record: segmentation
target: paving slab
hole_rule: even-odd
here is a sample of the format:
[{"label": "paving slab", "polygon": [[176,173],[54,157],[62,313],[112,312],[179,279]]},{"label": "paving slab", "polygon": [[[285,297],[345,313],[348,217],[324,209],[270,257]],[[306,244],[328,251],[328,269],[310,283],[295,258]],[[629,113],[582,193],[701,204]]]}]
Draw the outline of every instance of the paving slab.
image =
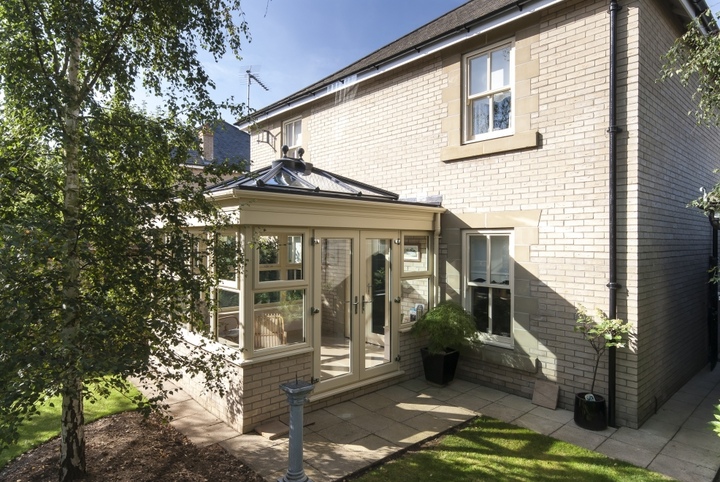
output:
[{"label": "paving slab", "polygon": [[542,406],[537,406],[527,413],[530,414],[565,424],[573,421],[573,413],[567,410],[550,409]]},{"label": "paving slab", "polygon": [[531,413],[526,413],[515,420],[515,421],[512,423],[545,435],[549,435],[557,431],[564,425],[563,423],[535,415]]},{"label": "paving slab", "polygon": [[456,425],[464,422],[476,416],[475,412],[459,406],[443,404],[433,409],[429,413],[434,417],[450,421]]},{"label": "paving slab", "polygon": [[368,462],[360,452],[348,450],[340,450],[332,452],[327,452],[304,458],[305,464],[315,469],[331,480],[335,480],[359,470],[367,466]]},{"label": "paving slab", "polygon": [[400,446],[393,443],[374,434],[371,434],[353,443],[345,445],[342,449],[359,452],[362,457],[370,463],[374,463],[387,457],[400,450]]},{"label": "paving slab", "polygon": [[671,423],[661,421],[651,417],[651,418],[642,425],[639,430],[643,432],[647,432],[658,436],[670,439],[677,433],[681,426]]},{"label": "paving slab", "polygon": [[679,442],[688,445],[701,449],[713,449],[720,453],[720,437],[714,432],[710,430],[694,430],[682,427],[673,438],[673,441]]},{"label": "paving slab", "polygon": [[384,396],[396,402],[403,401],[417,396],[417,392],[403,387],[398,385],[393,386],[382,389],[379,393]]},{"label": "paving slab", "polygon": [[664,437],[644,431],[632,429],[627,427],[620,427],[612,436],[611,438],[631,445],[637,446],[652,452],[659,453],[669,442],[672,437]]},{"label": "paving slab", "polygon": [[358,398],[353,400],[353,402],[362,407],[366,409],[374,412],[382,408],[389,406],[394,405],[395,402],[391,399],[385,396],[379,392],[375,392],[370,394],[364,395]]},{"label": "paving slab", "polygon": [[672,457],[660,454],[652,462],[647,468],[650,470],[669,476],[681,482],[695,482],[704,481],[709,482],[714,480],[716,470],[706,468],[690,462]]},{"label": "paving slab", "polygon": [[598,446],[595,450],[612,458],[625,461],[640,467],[647,467],[653,460],[658,453],[624,442],[610,438]]},{"label": "paving slab", "polygon": [[577,427],[573,424],[566,424],[561,427],[550,435],[554,438],[594,451],[603,443],[607,440],[607,437],[597,432],[591,432]]},{"label": "paving slab", "polygon": [[325,410],[343,420],[350,420],[350,419],[365,415],[369,415],[373,413],[371,410],[364,408],[352,401],[350,401],[326,407]]},{"label": "paving slab", "polygon": [[396,422],[374,434],[400,447],[406,447],[425,440],[438,434],[432,431],[420,431],[403,423]]},{"label": "paving slab", "polygon": [[422,412],[414,408],[407,406],[400,406],[400,403],[395,405],[389,406],[379,410],[376,413],[387,418],[392,420],[396,422],[402,422],[417,415]]},{"label": "paving slab", "polygon": [[446,401],[452,398],[461,394],[463,392],[460,392],[448,387],[443,388],[437,387],[431,387],[426,389],[421,392],[423,394],[431,397],[436,400],[441,401]]},{"label": "paving slab", "polygon": [[342,422],[342,419],[324,409],[323,409],[312,412],[303,415],[304,432],[317,432],[326,428]]},{"label": "paving slab", "polygon": [[720,452],[707,448],[701,448],[672,440],[661,450],[660,455],[670,456],[681,460],[692,461],[694,465],[699,465],[709,469],[713,469],[717,470],[720,465]]},{"label": "paving slab", "polygon": [[515,395],[505,395],[507,396],[497,401],[507,407],[515,409],[526,413],[531,411],[537,407],[531,400]]},{"label": "paving slab", "polygon": [[370,434],[370,431],[367,430],[347,421],[344,421],[336,425],[326,428],[317,432],[320,435],[332,442],[338,444],[345,444],[353,442],[362,438]]},{"label": "paving slab", "polygon": [[468,392],[466,392],[487,400],[493,401],[497,401],[507,396],[508,394],[499,390],[488,387],[478,386]]},{"label": "paving slab", "polygon": [[371,432],[377,431],[387,426],[396,421],[377,413],[371,413],[369,414],[363,415],[347,420],[351,423]]},{"label": "paving slab", "polygon": [[471,393],[463,393],[446,401],[447,402],[460,407],[473,411],[479,411],[484,407],[494,402],[476,396]]},{"label": "paving slab", "polygon": [[506,422],[511,423],[526,412],[503,405],[501,402],[495,402],[480,409],[480,414]]},{"label": "paving slab", "polygon": [[444,431],[460,423],[444,419],[433,416],[431,412],[428,412],[409,419],[403,423],[406,425],[419,431],[428,431],[436,434]]}]

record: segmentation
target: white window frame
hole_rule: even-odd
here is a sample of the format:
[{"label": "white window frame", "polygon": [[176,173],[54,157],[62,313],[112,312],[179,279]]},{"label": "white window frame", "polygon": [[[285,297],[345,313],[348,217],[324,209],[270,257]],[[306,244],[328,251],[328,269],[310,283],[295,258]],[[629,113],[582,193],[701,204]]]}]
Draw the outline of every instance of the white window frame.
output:
[{"label": "white window frame", "polygon": [[[287,121],[283,123],[283,144],[288,146],[289,150],[286,156],[293,157],[297,157],[297,151],[302,145],[302,118],[298,117]],[[297,132],[299,128],[299,133]]]},{"label": "white window frame", "polygon": [[[513,135],[515,131],[515,124],[514,119],[516,110],[515,95],[516,91],[515,82],[515,43],[513,39],[495,44],[479,50],[474,51],[463,56],[464,81],[463,92],[464,107],[463,112],[463,138],[465,143],[469,143]],[[472,60],[483,55],[488,55],[488,62],[491,62],[492,53],[506,48],[510,49],[509,69],[510,68],[508,85],[500,88],[492,89],[488,80],[488,90],[471,96],[471,70],[470,65]],[[492,96],[509,91],[511,110],[508,128],[493,130]],[[484,98],[490,99],[490,123],[488,132],[473,136],[473,115],[472,102]],[[488,69],[488,78],[490,78],[492,69],[489,64]]]},{"label": "white window frame", "polygon": [[[433,238],[431,234],[427,232],[417,232],[411,231],[402,233],[402,247],[401,251],[403,259],[399,283],[398,293],[400,293],[401,315],[401,325],[406,327],[412,325],[422,314],[422,310],[426,311],[435,305],[435,287],[433,283],[434,261],[434,253]],[[427,299],[425,303],[407,303],[403,296],[402,283],[405,282],[419,281],[417,280],[426,282],[428,291],[427,295]],[[406,270],[406,262],[405,245],[418,247],[413,239],[421,237],[426,239],[425,251],[419,250],[417,258],[424,257],[425,269],[416,271]]]},{"label": "white window frame", "polygon": [[[220,287],[235,289],[239,288],[238,287],[240,266],[236,265],[234,271],[234,275],[233,279],[220,277],[220,273],[217,273]],[[218,235],[217,243],[221,237],[234,238],[236,250],[240,243],[240,237],[238,231],[221,231]],[[213,252],[213,269],[217,270],[217,265],[216,261],[217,255]]]},{"label": "white window frame", "polygon": [[[499,346],[505,348],[514,348],[514,309],[515,299],[514,276],[514,232],[510,230],[469,230],[463,232],[462,240],[463,258],[463,307],[472,314],[472,288],[477,287],[487,287],[489,291],[488,312],[488,328],[492,332],[492,302],[493,290],[509,289],[510,293],[510,336],[504,336],[478,331],[481,340],[487,344]],[[470,281],[470,243],[470,239],[474,236],[487,236],[487,270],[491,270],[491,247],[490,236],[505,236],[509,237],[508,249],[509,263],[508,284],[492,283],[492,280],[486,278],[486,282]]]},{"label": "white window frame", "polygon": [[[249,291],[248,299],[250,318],[254,320],[255,300],[256,294],[274,292],[279,292],[300,290],[304,292],[302,323],[302,330],[304,341],[280,345],[268,348],[255,348],[253,343],[247,344],[246,349],[250,348],[255,358],[260,354],[274,353],[280,351],[290,351],[308,344],[309,336],[309,321],[308,310],[310,295],[308,274],[307,270],[308,262],[308,252],[309,234],[308,230],[277,227],[270,228],[256,228],[253,236],[256,240],[264,236],[276,236],[281,239],[291,236],[302,236],[302,258],[300,263],[290,263],[288,257],[288,250],[286,245],[281,244],[278,248],[278,262],[267,266],[281,271],[300,268],[303,276],[299,279],[285,279],[266,281],[260,281],[260,263],[259,248],[252,249],[253,280],[252,287]],[[254,340],[255,325],[250,323],[246,327],[251,326],[250,330],[253,336],[248,339]]]}]

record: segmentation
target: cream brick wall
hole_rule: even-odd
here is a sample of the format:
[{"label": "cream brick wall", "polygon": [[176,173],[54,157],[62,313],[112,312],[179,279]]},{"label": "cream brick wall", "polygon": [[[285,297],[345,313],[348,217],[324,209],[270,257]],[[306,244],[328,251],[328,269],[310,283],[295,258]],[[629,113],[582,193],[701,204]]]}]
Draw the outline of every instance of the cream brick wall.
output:
[{"label": "cream brick wall", "polygon": [[706,295],[708,262],[711,245],[711,231],[708,221],[699,210],[687,208],[688,202],[699,196],[699,186],[710,187],[716,180],[710,171],[717,166],[720,141],[718,130],[699,126],[686,114],[694,108],[689,93],[675,81],[656,82],[662,63],[661,58],[681,31],[676,19],[661,10],[662,1],[644,0],[629,4],[630,15],[638,18],[640,38],[633,43],[640,46],[631,51],[641,78],[634,99],[647,99],[647,102],[627,101],[638,112],[637,129],[631,146],[636,149],[636,159],[632,169],[638,185],[632,195],[634,222],[629,221],[628,250],[638,254],[635,274],[630,272],[628,285],[637,307],[638,324],[637,379],[633,380],[638,386],[638,410],[641,421],[647,418],[691,376],[707,363]]},{"label": "cream brick wall", "polygon": [[[530,397],[536,379],[548,379],[561,385],[560,405],[570,409],[574,393],[590,388],[592,349],[573,332],[575,306],[608,308],[608,136],[609,18],[607,2],[571,0],[489,33],[288,113],[284,119],[302,115],[305,158],[321,168],[404,195],[441,194],[448,213],[443,221],[440,279],[443,298],[461,297],[459,237],[462,228],[513,228],[516,236],[515,351],[487,347],[461,361],[461,376]],[[618,316],[629,319],[637,328],[638,342],[618,352],[617,423],[636,427],[704,362],[704,279],[709,245],[707,221],[684,207],[702,185],[709,186],[710,156],[706,149],[718,149],[718,130],[699,130],[684,114],[690,109],[689,96],[674,83],[658,84],[659,58],[679,31],[660,0],[620,1],[618,50],[619,56],[618,159],[619,277]],[[510,36],[515,39],[518,68],[516,137],[465,150],[459,146],[461,55]],[[408,374],[419,372],[418,342],[402,335],[402,363]],[[279,137],[275,152],[266,144],[252,143],[253,168],[260,168],[279,156]],[[607,394],[607,367],[602,362],[596,391]],[[280,119],[262,126],[279,135]]]}]

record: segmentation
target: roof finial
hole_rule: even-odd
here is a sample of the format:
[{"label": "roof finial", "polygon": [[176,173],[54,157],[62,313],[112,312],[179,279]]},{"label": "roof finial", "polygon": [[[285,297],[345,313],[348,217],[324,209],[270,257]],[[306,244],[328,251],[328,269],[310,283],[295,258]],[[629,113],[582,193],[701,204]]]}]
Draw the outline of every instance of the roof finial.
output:
[{"label": "roof finial", "polygon": [[302,160],[303,155],[305,151],[301,146],[297,151],[298,158]]},{"label": "roof finial", "polygon": [[283,145],[281,149],[283,156],[283,157],[287,157],[287,154],[289,150],[289,147],[287,145]]}]

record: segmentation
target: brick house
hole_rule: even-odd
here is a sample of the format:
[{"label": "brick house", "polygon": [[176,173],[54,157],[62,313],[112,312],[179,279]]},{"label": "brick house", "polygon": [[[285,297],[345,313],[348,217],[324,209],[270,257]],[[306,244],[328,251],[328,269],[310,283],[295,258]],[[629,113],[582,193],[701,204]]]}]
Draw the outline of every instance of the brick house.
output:
[{"label": "brick house", "polygon": [[[232,397],[221,400],[193,391],[212,411],[244,432],[287,411],[278,383],[297,377],[317,383],[308,409],[320,408],[421,374],[418,340],[406,333],[418,313],[442,299],[455,299],[476,315],[483,346],[462,355],[459,377],[530,398],[538,379],[560,386],[559,406],[572,408],[574,393],[587,390],[592,372],[590,348],[573,330],[576,305],[608,309],[609,297],[619,316],[633,323],[635,334],[628,349],[617,350],[613,382],[605,363],[601,366],[598,393],[614,388],[616,424],[637,428],[708,361],[706,284],[712,231],[706,218],[685,206],[707,185],[720,149],[719,129],[699,127],[686,114],[692,107],[691,95],[674,81],[658,82],[663,55],[688,22],[706,7],[705,1],[473,0],[334,74],[254,114],[253,121],[238,124],[251,133],[254,175],[224,184],[213,193],[225,209],[238,211],[238,229],[225,234],[229,243],[242,242],[249,257],[246,276],[229,271],[212,332],[227,350],[241,348],[243,361],[229,367]],[[300,190],[285,189],[302,176],[319,176]],[[326,187],[329,178],[354,188],[342,193]],[[284,160],[281,145],[290,148]]]}]

